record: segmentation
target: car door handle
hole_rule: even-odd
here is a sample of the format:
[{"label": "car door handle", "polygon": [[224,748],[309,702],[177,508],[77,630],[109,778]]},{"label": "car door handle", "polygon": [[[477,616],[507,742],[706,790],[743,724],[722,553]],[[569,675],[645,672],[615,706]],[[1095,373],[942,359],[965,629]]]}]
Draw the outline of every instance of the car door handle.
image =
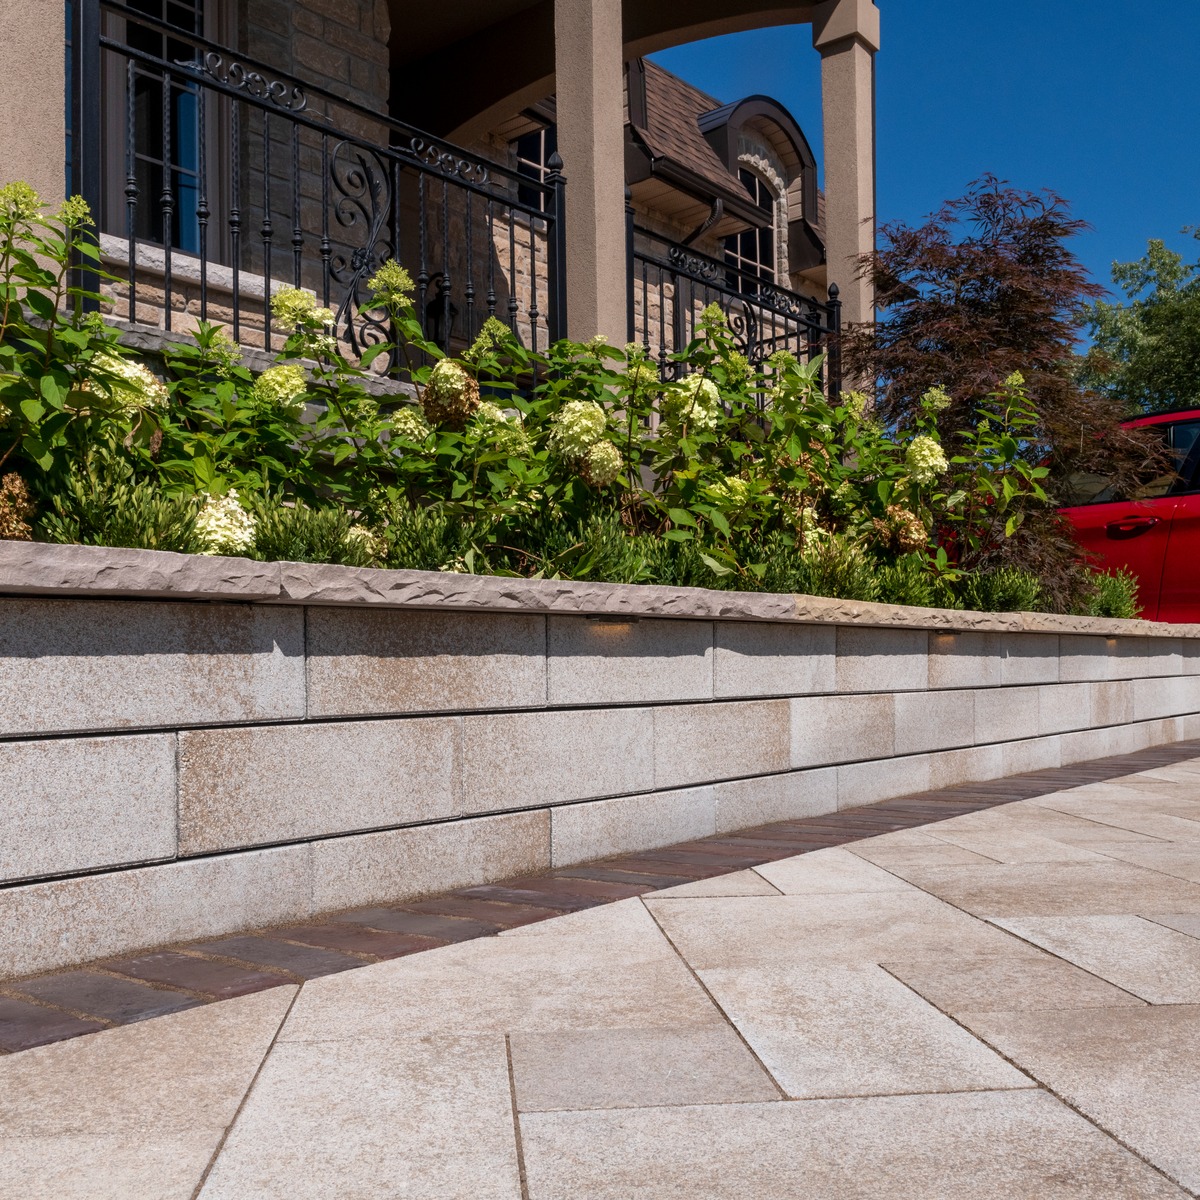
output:
[{"label": "car door handle", "polygon": [[1151,516],[1126,517],[1106,524],[1106,531],[1108,538],[1116,540],[1127,540],[1141,535],[1148,531],[1159,523],[1159,518]]}]

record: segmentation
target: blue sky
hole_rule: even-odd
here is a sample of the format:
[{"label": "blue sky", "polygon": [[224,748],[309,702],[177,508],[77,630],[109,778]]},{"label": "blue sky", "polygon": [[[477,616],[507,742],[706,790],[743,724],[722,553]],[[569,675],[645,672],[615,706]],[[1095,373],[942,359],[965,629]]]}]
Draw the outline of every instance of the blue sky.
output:
[{"label": "blue sky", "polygon": [[[1153,0],[1147,5],[1107,0],[877,0],[883,17],[882,49],[877,59],[878,115],[878,199],[880,220],[917,221],[987,170],[1033,191],[1047,186],[1071,200],[1073,211],[1095,227],[1076,241],[1076,252],[1100,284],[1110,284],[1109,264],[1141,256],[1148,238],[1161,237],[1195,261],[1200,245],[1178,231],[1200,220],[1200,0]],[[821,122],[819,63],[806,25],[715,38],[659,53],[654,60],[725,101],[756,93],[770,94],[792,111],[820,156]]]}]

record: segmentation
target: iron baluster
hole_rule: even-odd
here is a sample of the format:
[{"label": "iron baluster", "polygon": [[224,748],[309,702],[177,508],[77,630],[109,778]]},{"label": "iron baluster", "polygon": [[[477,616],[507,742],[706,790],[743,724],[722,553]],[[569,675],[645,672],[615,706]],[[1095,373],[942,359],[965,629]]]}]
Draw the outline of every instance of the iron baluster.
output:
[{"label": "iron baluster", "polygon": [[473,230],[472,193],[468,192],[466,198],[465,232],[466,240],[466,260],[465,264],[466,278],[465,291],[466,309],[465,340],[468,344],[473,341],[475,334],[474,314],[475,300],[473,241]]},{"label": "iron baluster", "polygon": [[626,297],[627,317],[627,342],[632,343],[636,341],[635,286],[635,266],[634,249],[635,227],[631,188],[627,185],[624,190],[625,204]]},{"label": "iron baluster", "polygon": [[165,70],[162,75],[162,111],[163,131],[162,154],[162,191],[160,197],[160,214],[164,259],[164,328],[169,331],[172,327],[172,246],[174,235],[173,154],[171,133],[172,113],[172,76]]},{"label": "iron baluster", "polygon": [[[531,219],[529,223],[529,240],[530,266],[529,270],[531,303],[529,308],[530,330],[530,348],[533,354],[537,354],[538,334],[537,326],[540,313],[538,306],[537,287],[537,275],[536,266],[537,262],[535,221]],[[537,380],[536,363],[535,359],[534,374],[534,386],[536,387]]]},{"label": "iron baluster", "polygon": [[442,179],[442,278],[438,287],[441,293],[442,329],[442,349],[449,354],[452,332],[451,280],[450,275],[450,229],[449,184],[447,178]]},{"label": "iron baluster", "polygon": [[263,249],[263,308],[264,348],[270,351],[272,344],[271,299],[272,295],[272,251],[273,229],[271,218],[271,149],[270,128],[271,114],[265,110],[261,113],[262,121],[262,160],[263,192],[262,197],[263,211],[260,233]]},{"label": "iron baluster", "polygon": [[516,318],[518,310],[516,264],[515,247],[515,228],[514,211],[511,204],[508,209],[509,274],[508,322],[510,328],[515,334],[517,330]]},{"label": "iron baluster", "polygon": [[126,128],[126,180],[124,192],[126,200],[128,285],[129,289],[128,318],[131,324],[137,321],[137,210],[139,195],[136,156],[136,65],[131,59],[127,65]]},{"label": "iron baluster", "polygon": [[567,337],[566,244],[566,180],[563,174],[563,160],[556,150],[547,161],[548,172],[545,181],[550,190],[552,209],[551,225],[548,231],[549,243],[548,261],[549,309],[548,321],[552,323],[549,333],[550,341]]},{"label": "iron baluster", "polygon": [[496,306],[495,255],[494,251],[495,235],[495,208],[494,201],[489,198],[487,205],[488,242],[488,284],[486,296],[487,314],[489,318],[494,317]]},{"label": "iron baluster", "polygon": [[324,132],[321,136],[321,232],[320,247],[322,282],[322,303],[326,308],[330,306],[332,242],[330,238],[329,221],[330,197],[329,186],[330,170],[328,137]]},{"label": "iron baluster", "polygon": [[417,313],[423,335],[427,335],[426,314],[426,298],[430,277],[428,266],[426,188],[426,175],[420,172],[418,179],[418,220],[419,266],[417,278]]},{"label": "iron baluster", "polygon": [[208,307],[208,229],[210,214],[207,190],[207,99],[197,86],[198,134],[198,191],[196,212],[200,269],[200,320],[207,321]]},{"label": "iron baluster", "polygon": [[293,225],[291,242],[293,251],[293,287],[300,288],[302,279],[302,259],[304,240],[301,222],[300,173],[300,144],[299,139],[300,127],[297,123],[292,126],[292,193]]},{"label": "iron baluster", "polygon": [[241,250],[240,168],[241,158],[240,116],[238,103],[234,101],[230,105],[231,177],[231,204],[228,220],[231,248],[232,294],[232,320],[234,341],[240,341],[240,272]]}]

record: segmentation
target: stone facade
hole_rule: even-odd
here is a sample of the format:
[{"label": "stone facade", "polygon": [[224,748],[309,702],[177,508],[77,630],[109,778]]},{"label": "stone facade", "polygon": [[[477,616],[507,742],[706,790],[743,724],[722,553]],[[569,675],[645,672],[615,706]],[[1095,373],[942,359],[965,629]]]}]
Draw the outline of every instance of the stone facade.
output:
[{"label": "stone facade", "polygon": [[0,690],[0,788],[6,803],[0,850],[0,975],[27,973],[171,940],[208,936],[345,906],[389,901],[668,843],[686,837],[876,802],[888,797],[1118,753],[1200,735],[1200,628],[1016,614],[964,614],[779,596],[254,563],[94,548],[1,543],[0,556]]}]

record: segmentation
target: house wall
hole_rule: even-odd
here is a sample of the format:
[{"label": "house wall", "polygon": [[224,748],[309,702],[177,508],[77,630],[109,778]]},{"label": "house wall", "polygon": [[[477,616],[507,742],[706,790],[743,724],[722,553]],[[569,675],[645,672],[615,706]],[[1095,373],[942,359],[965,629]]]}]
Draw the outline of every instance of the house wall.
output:
[{"label": "house wall", "polygon": [[1112,754],[1200,734],[1200,627],[902,609],[799,597],[318,567],[6,542],[0,555],[0,975],[27,973],[162,943],[307,917],[325,910],[392,901],[776,820],[812,815],[918,791]]}]

